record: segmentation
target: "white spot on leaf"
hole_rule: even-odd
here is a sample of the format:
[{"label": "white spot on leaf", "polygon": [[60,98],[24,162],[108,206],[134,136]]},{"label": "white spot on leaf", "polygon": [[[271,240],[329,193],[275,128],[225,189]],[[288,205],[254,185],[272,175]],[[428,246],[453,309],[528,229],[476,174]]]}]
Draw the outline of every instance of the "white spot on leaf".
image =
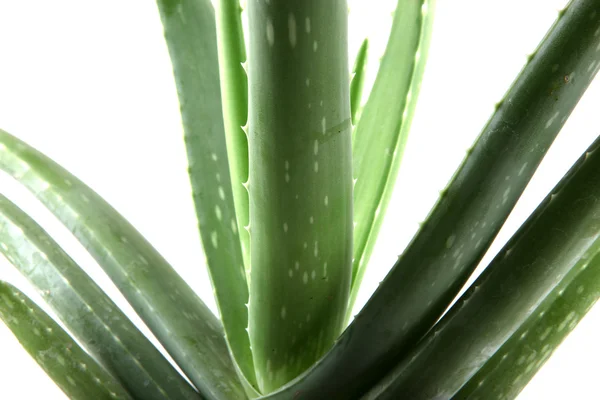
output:
[{"label": "white spot on leaf", "polygon": [[526,166],[527,168],[528,162],[525,162],[521,167],[518,173],[518,176],[521,176],[525,170]]},{"label": "white spot on leaf", "polygon": [[553,124],[554,120],[558,117],[559,113],[557,110],[549,119],[548,119],[545,125],[546,130],[547,129]]},{"label": "white spot on leaf", "polygon": [[292,48],[296,46],[297,39],[297,35],[296,22],[294,14],[290,13],[288,16],[288,25],[289,41]]},{"label": "white spot on leaf", "polygon": [[552,327],[547,327],[544,331],[540,336],[539,339],[540,341],[544,341],[550,333],[552,329]]},{"label": "white spot on leaf", "polygon": [[272,22],[270,18],[267,19],[266,28],[266,34],[268,42],[271,47],[274,45],[274,30]]}]

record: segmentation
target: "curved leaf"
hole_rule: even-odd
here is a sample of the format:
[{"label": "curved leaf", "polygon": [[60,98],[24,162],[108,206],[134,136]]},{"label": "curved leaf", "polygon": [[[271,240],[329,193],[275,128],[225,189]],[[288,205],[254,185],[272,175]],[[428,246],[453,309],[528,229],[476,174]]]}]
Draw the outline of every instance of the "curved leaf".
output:
[{"label": "curved leaf", "polygon": [[[239,187],[232,190],[232,178],[239,179],[240,170],[234,169],[231,177],[228,162],[221,98],[215,13],[209,0],[157,0],[173,67],[180,105],[188,158],[189,173],[204,251],[207,258],[207,263],[228,344],[238,367],[242,373],[240,377],[247,391],[252,392],[251,385],[256,386],[255,376],[249,339],[246,329],[248,325],[248,288],[238,229],[240,221],[237,220],[234,203],[234,194],[240,195]],[[225,93],[226,106],[237,100]],[[231,132],[235,137],[235,143],[243,147],[235,133]],[[236,158],[230,161],[241,167]]]},{"label": "curved leaf", "polygon": [[0,167],[28,188],[51,211],[65,224],[96,260],[153,333],[201,393],[206,397],[228,399],[233,393],[243,398],[244,394],[228,351],[220,323],[194,292],[157,251],[115,210],[85,184],[41,153],[4,131],[0,130]]},{"label": "curved leaf", "polygon": [[574,0],[561,15],[512,86],[421,228],[372,297],[320,363],[270,398],[285,399],[298,392],[299,398],[327,397],[333,399],[355,398],[377,381],[431,328],[457,294],[484,254],[518,199],[547,150],[598,70],[589,70],[589,65],[598,61],[600,36],[594,34],[600,27],[600,11],[595,18],[589,18],[600,5],[600,0]]},{"label": "curved leaf", "polygon": [[65,325],[96,359],[111,373],[120,380],[125,388],[137,398],[164,400],[172,398],[191,399],[200,399],[199,395],[181,376],[150,342],[93,281],[59,246],[47,233],[28,216],[4,196],[0,195],[0,252],[4,253],[16,268],[37,288]]},{"label": "curved leaf", "polygon": [[133,399],[123,387],[92,358],[57,324],[32,301],[16,288],[6,282],[0,281],[0,317],[12,331],[26,350],[71,400],[88,400],[92,398],[100,400],[128,400]]},{"label": "curved leaf", "polygon": [[272,0],[268,3],[255,0],[249,3],[250,48],[249,61],[249,121],[251,269],[249,330],[258,382],[264,394],[276,389],[307,369],[329,348],[342,329],[351,280],[352,216],[351,132],[347,51],[347,6],[345,0],[306,0],[298,1]]}]

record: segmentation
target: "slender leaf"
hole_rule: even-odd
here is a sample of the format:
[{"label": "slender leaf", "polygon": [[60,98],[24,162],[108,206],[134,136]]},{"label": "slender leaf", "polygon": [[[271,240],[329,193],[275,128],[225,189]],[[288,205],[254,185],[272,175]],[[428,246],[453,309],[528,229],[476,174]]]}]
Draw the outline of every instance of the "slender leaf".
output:
[{"label": "slender leaf", "polygon": [[364,84],[368,47],[368,39],[365,39],[362,43],[357,54],[352,73],[352,77],[350,87],[350,96],[351,112],[352,124],[355,125],[358,117],[358,113],[361,103]]},{"label": "slender leaf", "polygon": [[381,285],[327,355],[311,370],[270,397],[283,400],[298,392],[298,398],[313,398],[323,396],[332,399],[347,399],[357,397],[393,366],[433,325],[457,294],[482,257],[521,194],[550,145],[598,70],[588,67],[597,62],[600,54],[597,50],[599,43],[600,11],[597,18],[589,18],[600,5],[600,0],[574,0],[561,15],[516,80],[421,228]]},{"label": "slender leaf", "polygon": [[[0,317],[11,330],[26,350],[71,400],[87,400],[91,398],[101,400],[128,400],[132,398],[116,379],[108,373],[92,358],[57,324],[32,301],[16,288],[6,282],[0,281]],[[4,358],[4,362],[11,361]]]},{"label": "slender leaf", "polygon": [[352,287],[349,309],[347,319],[350,317],[354,303],[380,228],[396,179],[411,125],[425,68],[433,24],[436,0],[403,1],[399,0],[396,9],[390,37],[372,90],[362,112],[355,131],[355,139],[353,143],[353,170],[356,181],[354,188],[354,216],[355,220]]},{"label": "slender leaf", "polygon": [[258,381],[264,393],[274,390],[312,365],[332,344],[341,331],[349,292],[351,273],[352,227],[351,129],[347,51],[347,6],[345,0],[307,0],[299,1],[272,0],[249,2],[250,49],[249,62],[249,124],[251,260],[250,311],[249,329]]},{"label": "slender leaf", "polygon": [[[227,340],[239,371],[245,388],[250,394],[256,383],[249,339],[246,329],[248,325],[248,288],[234,204],[234,193],[241,194],[232,189],[227,153],[221,99],[215,14],[209,0],[157,0],[173,67],[175,80],[179,97],[189,165],[189,172],[201,237],[217,304],[219,308]],[[225,94],[227,110],[233,111],[229,106],[238,105],[239,99]],[[239,179],[240,170],[235,168],[233,178]],[[237,145],[241,145],[235,132],[231,132]],[[236,158],[231,161],[241,167]],[[240,108],[236,108],[236,118]]]},{"label": "slender leaf", "polygon": [[[35,286],[71,332],[106,369],[121,381],[124,387],[137,398],[161,400],[173,398],[190,399],[201,399],[198,394],[96,284],[59,246],[48,234],[27,215],[2,195],[0,195],[0,237],[2,241],[0,252],[4,253],[19,271]],[[137,277],[132,273],[132,280]]]},{"label": "slender leaf", "polygon": [[501,397],[514,399],[546,361],[565,338],[600,297],[600,254],[589,255],[589,250],[561,282],[552,290],[529,317],[476,373],[465,384],[453,398],[470,400]]},{"label": "slender leaf", "polygon": [[115,210],[85,184],[41,153],[4,131],[0,130],[0,167],[28,188],[51,211],[64,223],[97,261],[153,333],[202,394],[207,397],[227,399],[236,394],[242,399],[244,394],[229,354],[220,323],[194,292],[157,251]]},{"label": "slender leaf", "polygon": [[245,46],[241,18],[241,10],[239,0],[220,0],[217,4],[216,12],[219,65],[220,69],[223,112],[227,149],[235,207],[244,263],[248,279],[250,274],[250,239],[248,231],[244,229],[249,223],[249,195],[245,185],[249,178],[248,163],[248,139],[246,135],[247,127],[242,127],[247,124],[248,110],[248,82],[246,72],[243,66],[246,62]]},{"label": "slender leaf", "polygon": [[[490,265],[442,319],[410,353],[366,398],[379,400],[396,399],[401,395],[414,400],[450,399],[479,371],[495,358],[508,364],[508,357],[517,358],[516,363],[509,367],[520,378],[529,373],[537,363],[541,365],[557,342],[547,335],[554,330],[559,334],[570,324],[576,324],[590,304],[597,299],[600,282],[597,265],[588,270],[590,260],[600,260],[600,140],[599,137],[495,258]],[[527,329],[516,339],[514,335],[532,319],[544,329],[549,328],[548,334],[537,335]],[[478,381],[483,398],[492,398],[494,383],[493,374],[487,384],[483,377]],[[576,303],[565,303],[563,298],[566,288],[575,277],[576,286],[570,290],[570,296],[582,296]],[[500,388],[499,398],[507,398],[510,384]],[[582,282],[581,277],[596,277],[593,281]],[[529,346],[542,347],[543,351],[532,350]]]}]

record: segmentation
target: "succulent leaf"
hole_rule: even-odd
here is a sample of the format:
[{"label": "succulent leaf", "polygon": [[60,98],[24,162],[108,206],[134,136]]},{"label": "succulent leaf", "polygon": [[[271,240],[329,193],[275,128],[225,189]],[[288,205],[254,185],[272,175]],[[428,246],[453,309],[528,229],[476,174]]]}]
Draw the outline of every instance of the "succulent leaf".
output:
[{"label": "succulent leaf", "polygon": [[[491,398],[499,378],[516,374],[515,378],[523,379],[523,374],[530,374],[535,365],[543,363],[569,324],[573,327],[599,295],[600,277],[600,241],[600,138],[598,138],[546,198],[474,283],[441,320],[411,352],[372,391],[366,399],[397,399],[400,395],[416,400],[452,397],[489,362],[497,367],[506,366],[487,378],[476,381],[483,398]],[[521,388],[524,382],[517,381],[517,386],[511,388],[511,384],[497,388],[500,398],[509,397],[507,391]],[[575,303],[565,302],[564,295],[568,288],[570,298],[580,297]],[[545,330],[539,335],[530,330],[532,323]],[[516,362],[510,365],[509,356]],[[548,336],[554,329],[555,337]]]},{"label": "succulent leaf", "polygon": [[[250,0],[250,65],[246,61],[239,0],[157,0],[180,102],[192,190],[200,232],[222,324],[152,246],[125,219],[84,183],[28,145],[0,129],[0,167],[32,191],[71,231],[89,251],[201,393],[195,391],[61,248],[29,217],[0,194],[0,251],[34,284],[70,330],[72,337],[16,288],[0,280],[0,316],[34,358],[71,398],[216,399],[263,399],[455,399],[504,398],[515,397],[600,296],[600,136],[447,314],[441,316],[486,252],[570,113],[600,68],[600,0],[571,0],[510,88],[421,227],[365,307],[339,337],[348,321],[396,180],[424,72],[436,0],[399,1],[388,45],[373,89],[363,110],[361,100],[368,43],[363,42],[348,80],[346,30],[346,0]],[[211,1],[218,5],[216,16]]]},{"label": "succulent leaf", "polygon": [[[0,236],[3,244],[0,249],[20,272],[37,288],[65,325],[96,359],[113,375],[118,378],[125,388],[136,398],[163,400],[172,398],[191,399],[201,399],[198,394],[98,286],[93,281],[59,246],[47,233],[28,216],[10,201],[0,194]],[[135,279],[135,273],[130,278]]]},{"label": "succulent leaf", "polygon": [[470,400],[490,398],[498,398],[501,394],[508,398],[515,398],[550,357],[554,351],[600,297],[600,255],[593,254],[593,250],[586,253],[564,278],[546,297],[527,319],[477,372],[470,378],[453,398]]},{"label": "succulent leaf", "polygon": [[284,399],[295,393],[300,393],[297,398],[312,398],[322,396],[333,399],[345,399],[357,397],[393,366],[433,325],[454,298],[482,257],[516,202],[555,137],[598,70],[588,67],[598,61],[600,36],[595,34],[600,26],[599,0],[574,0],[562,13],[516,80],[488,123],[417,234],[368,302],[325,357],[310,370],[268,398]]},{"label": "succulent leaf", "polygon": [[353,306],[391,196],[410,129],[425,68],[432,30],[436,0],[403,1],[399,0],[397,6],[388,43],[380,65],[374,85],[356,126],[353,145],[353,170],[356,181],[354,188],[354,243],[352,287],[347,319],[350,319]]},{"label": "succulent leaf", "polygon": [[[256,383],[249,339],[246,329],[248,325],[248,288],[240,239],[244,244],[245,231],[238,228],[244,223],[243,189],[236,184],[232,189],[232,180],[239,181],[244,172],[244,142],[235,129],[243,118],[244,94],[242,73],[229,63],[223,65],[224,102],[222,108],[219,70],[215,13],[209,0],[159,0],[158,4],[173,67],[180,104],[188,158],[190,178],[203,246],[227,341],[246,390],[251,393]],[[234,42],[241,31],[233,31],[222,54],[233,63],[233,58],[242,56],[243,48],[233,48]],[[228,116],[228,133],[233,150],[239,155],[228,160],[223,112]],[[234,201],[237,197],[241,202],[239,209],[240,221],[236,216]],[[228,29],[239,29],[234,16],[227,14],[232,20]],[[228,2],[222,2],[221,11],[230,11]],[[230,176],[229,162],[234,167]]]},{"label": "succulent leaf", "polygon": [[128,400],[133,399],[116,379],[105,370],[76,343],[66,332],[32,301],[16,288],[6,282],[0,281],[0,317],[13,333],[28,352],[70,399],[75,400],[88,400],[92,398],[100,400],[113,400],[117,399]]},{"label": "succulent leaf", "polygon": [[249,125],[251,258],[250,311],[249,329],[258,381],[264,394],[276,389],[312,365],[332,344],[341,331],[350,287],[352,231],[351,121],[347,53],[347,6],[344,0],[308,0],[298,1],[272,0],[268,2],[253,1],[248,4],[250,33],[249,76]]},{"label": "succulent leaf", "polygon": [[250,252],[249,233],[243,228],[249,224],[249,194],[243,184],[248,181],[249,174],[248,167],[248,137],[242,128],[247,124],[248,108],[248,80],[243,65],[246,61],[244,38],[241,19],[241,10],[239,0],[220,0],[216,5],[217,36],[219,64],[221,79],[222,105],[228,158],[231,177],[232,190],[236,213],[239,233],[247,278],[249,278],[250,270],[249,250]]},{"label": "succulent leaf", "polygon": [[115,284],[137,313],[201,393],[208,398],[229,398],[235,392],[243,399],[244,393],[231,360],[220,323],[195,293],[156,250],[143,238],[139,232],[97,194],[77,178],[41,153],[4,131],[0,130],[0,168],[24,185],[66,226],[91,254]]},{"label": "succulent leaf", "polygon": [[368,43],[368,39],[365,39],[362,43],[357,54],[353,68],[350,89],[350,96],[351,112],[352,124],[355,125],[358,117],[358,112],[361,102],[364,84],[366,64],[367,63]]}]

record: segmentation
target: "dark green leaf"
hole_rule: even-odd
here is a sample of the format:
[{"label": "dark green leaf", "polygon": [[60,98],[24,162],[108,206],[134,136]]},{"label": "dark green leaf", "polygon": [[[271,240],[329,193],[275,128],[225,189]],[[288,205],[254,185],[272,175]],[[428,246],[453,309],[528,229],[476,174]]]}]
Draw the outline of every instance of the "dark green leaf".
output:
[{"label": "dark green leaf", "polygon": [[381,378],[433,325],[457,294],[482,257],[515,204],[550,145],[598,70],[588,70],[591,63],[598,62],[600,35],[595,34],[600,26],[600,0],[574,0],[561,15],[510,89],[416,236],[363,309],[320,363],[276,394],[271,398],[284,399],[295,393],[300,393],[298,398],[309,399],[319,396],[335,399],[347,399],[356,397]]}]

